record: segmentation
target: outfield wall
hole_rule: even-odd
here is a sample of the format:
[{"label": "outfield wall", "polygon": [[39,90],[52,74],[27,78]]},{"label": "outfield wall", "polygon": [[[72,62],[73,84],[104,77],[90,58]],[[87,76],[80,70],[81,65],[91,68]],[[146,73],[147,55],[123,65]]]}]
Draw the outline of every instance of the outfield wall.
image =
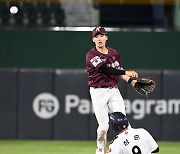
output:
[{"label": "outfield wall", "polygon": [[[81,69],[85,68],[85,58],[86,54],[94,45],[92,42],[91,31],[64,31],[40,30],[25,30],[0,30],[0,67],[5,68],[14,68],[12,67],[21,68],[54,68],[58,69],[81,68]],[[157,29],[153,30],[149,29],[145,29],[133,30],[124,28],[117,30],[108,32],[109,39],[107,44],[111,47],[116,49],[120,54],[122,58],[122,64],[124,68],[145,69],[180,69],[180,63],[179,59],[180,55],[180,47],[179,43],[180,37],[180,31],[166,31],[163,29]],[[79,30],[83,30],[83,28],[79,28]]]},{"label": "outfield wall", "polygon": [[[94,115],[89,93],[89,89],[87,85],[87,75],[86,70],[82,69],[24,69],[10,68],[8,69],[0,69],[0,139],[43,139],[82,140],[95,140],[97,123]],[[179,135],[180,124],[179,120],[180,116],[180,92],[179,88],[180,78],[180,70],[136,70],[142,76],[148,76],[155,80],[157,85],[155,91],[147,98],[139,95],[133,90],[131,86],[122,81],[118,85],[125,100],[128,117],[130,122],[133,127],[143,127],[150,131],[156,140],[171,140],[175,141],[180,140],[180,133]],[[115,134],[110,131],[109,130],[108,139],[111,139]]]}]

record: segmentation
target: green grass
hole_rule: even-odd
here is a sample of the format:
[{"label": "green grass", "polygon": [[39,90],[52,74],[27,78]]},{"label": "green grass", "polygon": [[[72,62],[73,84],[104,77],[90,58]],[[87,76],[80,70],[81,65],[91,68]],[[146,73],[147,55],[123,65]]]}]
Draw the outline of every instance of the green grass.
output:
[{"label": "green grass", "polygon": [[[56,140],[58,141],[44,140],[0,140],[0,154],[95,154],[95,151],[96,145],[95,141],[62,141]],[[180,142],[158,142],[160,149],[160,153],[158,154],[180,154]]]}]

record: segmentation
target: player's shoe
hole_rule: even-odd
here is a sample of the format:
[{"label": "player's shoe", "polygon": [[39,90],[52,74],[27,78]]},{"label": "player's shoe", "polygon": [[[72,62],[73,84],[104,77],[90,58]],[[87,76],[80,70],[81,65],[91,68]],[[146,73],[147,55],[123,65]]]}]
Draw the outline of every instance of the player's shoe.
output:
[{"label": "player's shoe", "polygon": [[96,150],[96,154],[104,154],[104,148],[97,148]]}]

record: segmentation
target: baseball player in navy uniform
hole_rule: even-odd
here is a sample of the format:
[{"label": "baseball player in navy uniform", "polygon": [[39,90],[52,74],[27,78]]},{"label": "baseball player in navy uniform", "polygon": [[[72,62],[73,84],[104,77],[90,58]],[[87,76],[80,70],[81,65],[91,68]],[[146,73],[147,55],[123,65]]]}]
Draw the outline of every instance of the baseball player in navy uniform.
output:
[{"label": "baseball player in navy uniform", "polygon": [[159,148],[157,143],[156,142],[153,138],[148,131],[142,128],[138,128],[136,129],[132,128],[128,128],[129,123],[126,116],[120,112],[115,112],[110,115],[110,124],[113,130],[114,131],[118,134],[113,140],[111,143],[107,152],[107,154],[146,154],[157,153],[159,152]]},{"label": "baseball player in navy uniform", "polygon": [[134,80],[129,82],[131,77],[136,78],[139,76],[135,71],[127,71],[122,68],[120,55],[116,50],[105,46],[108,39],[106,28],[102,27],[95,27],[92,32],[92,40],[95,44],[95,47],[88,52],[86,56],[86,66],[88,74],[88,84],[90,87],[90,93],[91,97],[96,118],[98,123],[97,134],[97,145],[96,154],[104,154],[104,148],[106,144],[107,136],[107,132],[109,128],[109,123],[108,108],[113,112],[121,112],[125,115],[125,105],[123,99],[117,86],[118,83],[121,78],[127,82],[128,82],[133,86],[138,81]]}]

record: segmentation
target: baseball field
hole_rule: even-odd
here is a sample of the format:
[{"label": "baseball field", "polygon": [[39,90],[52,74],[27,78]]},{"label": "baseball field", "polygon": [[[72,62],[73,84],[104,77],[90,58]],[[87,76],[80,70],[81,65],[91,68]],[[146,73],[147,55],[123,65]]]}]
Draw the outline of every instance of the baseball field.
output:
[{"label": "baseball field", "polygon": [[[0,154],[94,154],[95,152],[95,148],[96,144],[95,141],[75,141],[77,140],[72,141],[46,140],[0,140]],[[180,142],[158,142],[160,149],[160,154],[180,154]]]}]

